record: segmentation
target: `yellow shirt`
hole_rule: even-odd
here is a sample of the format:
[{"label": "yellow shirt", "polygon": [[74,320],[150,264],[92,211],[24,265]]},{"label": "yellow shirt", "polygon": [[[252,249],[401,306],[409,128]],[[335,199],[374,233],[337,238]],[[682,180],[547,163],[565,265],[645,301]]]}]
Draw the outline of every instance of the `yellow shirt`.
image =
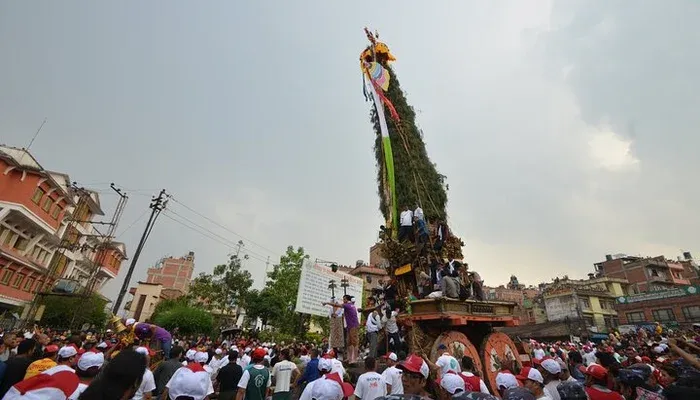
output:
[{"label": "yellow shirt", "polygon": [[37,375],[57,365],[55,361],[49,358],[45,358],[32,362],[28,367],[24,379],[27,379]]}]

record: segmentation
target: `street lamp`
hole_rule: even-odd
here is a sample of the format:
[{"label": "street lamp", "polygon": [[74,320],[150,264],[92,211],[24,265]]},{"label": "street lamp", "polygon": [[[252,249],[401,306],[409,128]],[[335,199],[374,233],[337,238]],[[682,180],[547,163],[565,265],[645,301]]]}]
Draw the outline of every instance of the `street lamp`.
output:
[{"label": "street lamp", "polygon": [[332,294],[332,299],[335,300],[335,289],[337,286],[335,282],[335,280],[330,280],[329,283],[328,288],[331,290]]},{"label": "street lamp", "polygon": [[349,282],[347,278],[345,277],[344,276],[341,280],[341,287],[342,287],[344,291],[344,295],[347,295],[347,289],[349,286]]}]

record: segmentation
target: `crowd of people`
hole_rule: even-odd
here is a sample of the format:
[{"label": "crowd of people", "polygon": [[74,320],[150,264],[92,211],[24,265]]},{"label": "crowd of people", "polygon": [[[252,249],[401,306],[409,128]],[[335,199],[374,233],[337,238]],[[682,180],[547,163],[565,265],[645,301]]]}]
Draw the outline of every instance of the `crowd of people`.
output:
[{"label": "crowd of people", "polygon": [[[700,324],[691,332],[640,329],[632,334],[610,334],[609,338],[598,343],[544,342],[531,341],[530,363],[522,365],[515,359],[497,360],[500,370],[495,378],[496,387],[491,387],[475,360],[457,353],[447,345],[438,345],[435,360],[424,354],[407,353],[405,346],[377,358],[367,347],[358,358],[358,364],[348,364],[327,340],[317,344],[305,342],[279,343],[262,342],[254,337],[240,334],[227,338],[181,337],[151,324],[126,320],[127,331],[117,334],[109,330],[99,333],[85,332],[78,334],[36,328],[33,332],[3,332],[0,344],[0,399],[125,399],[201,400],[208,399],[237,400],[339,400],[350,398],[371,400],[398,396],[428,399],[500,399],[593,400],[700,399]],[[155,362],[159,352],[167,352],[166,359]],[[130,343],[124,340],[131,333]]]}]

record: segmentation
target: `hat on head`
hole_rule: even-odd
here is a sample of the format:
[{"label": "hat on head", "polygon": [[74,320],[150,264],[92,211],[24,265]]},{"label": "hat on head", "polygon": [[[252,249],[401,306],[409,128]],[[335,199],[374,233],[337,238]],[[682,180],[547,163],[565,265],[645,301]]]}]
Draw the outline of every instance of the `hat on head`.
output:
[{"label": "hat on head", "polygon": [[215,354],[217,355],[221,355],[223,352],[224,351],[220,348],[216,348],[218,349],[215,349]]},{"label": "hat on head", "polygon": [[10,388],[3,399],[14,400],[64,400],[68,398],[77,390],[79,383],[79,379],[72,369],[63,365],[58,365],[28,379],[21,381]]},{"label": "hat on head", "polygon": [[96,367],[101,368],[104,363],[104,354],[99,352],[98,353],[92,352],[87,352],[82,355],[78,361],[77,366],[79,370],[86,371],[92,367]]},{"label": "hat on head", "polygon": [[514,374],[502,372],[497,374],[496,379],[496,386],[499,388],[503,387],[506,388],[511,388],[518,387],[519,385],[516,378]]},{"label": "hat on head", "polygon": [[205,363],[208,361],[209,357],[208,353],[199,351],[195,353],[194,357],[194,361],[198,363]]},{"label": "hat on head", "polygon": [[429,374],[429,368],[423,359],[419,356],[415,354],[410,354],[404,361],[399,364],[398,368],[402,370],[414,373],[423,375],[424,378],[428,378]]},{"label": "hat on head", "polygon": [[330,372],[332,369],[332,362],[331,360],[326,358],[321,358],[323,359],[319,359],[318,367],[319,371],[326,371]]},{"label": "hat on head", "polygon": [[186,355],[185,353],[185,358],[188,360],[194,360],[195,354],[196,354],[196,350],[191,348],[192,349],[187,350]]},{"label": "hat on head", "polygon": [[543,385],[544,380],[541,374],[537,369],[530,367],[524,367],[520,372],[520,374],[516,376],[517,379],[522,381],[526,380],[530,380],[538,382]]},{"label": "hat on head", "polygon": [[267,355],[267,351],[263,348],[259,347],[252,351],[251,357],[254,358],[258,359],[262,359]]},{"label": "hat on head", "polygon": [[394,361],[394,362],[398,360],[398,356],[395,353],[391,352],[389,354],[384,357],[392,361]]},{"label": "hat on head", "polygon": [[343,382],[338,372],[328,374],[323,378],[315,380],[312,390],[311,398],[317,400],[340,400],[345,397],[350,397],[355,392],[351,384]]},{"label": "hat on head", "polygon": [[101,349],[105,349],[109,347],[109,345],[105,342],[104,341],[100,343],[96,346],[96,348]]},{"label": "hat on head", "polygon": [[196,400],[202,400],[207,396],[211,382],[209,375],[199,364],[191,364],[186,367],[178,369],[172,377],[169,383],[168,391],[171,398],[186,397],[190,397]]},{"label": "hat on head", "polygon": [[78,351],[72,346],[63,346],[58,352],[58,356],[61,358],[69,358],[74,356],[78,354]]},{"label": "hat on head", "polygon": [[585,374],[585,375],[589,375],[596,379],[601,380],[605,379],[608,373],[607,369],[602,366],[598,364],[593,363],[587,367],[579,366],[579,371]]},{"label": "hat on head", "polygon": [[57,345],[49,345],[44,348],[44,353],[54,353],[58,352],[59,348]]},{"label": "hat on head", "polygon": [[133,318],[130,318],[126,320],[125,324],[127,327],[135,324],[136,322],[137,321]]},{"label": "hat on head", "polygon": [[561,373],[561,368],[560,364],[556,361],[552,359],[547,359],[549,360],[543,360],[541,364],[542,368],[543,368],[548,372],[551,374],[557,374]]},{"label": "hat on head", "polygon": [[136,352],[141,354],[151,356],[155,355],[155,352],[147,347],[143,346],[141,346],[135,349]]},{"label": "hat on head", "polygon": [[452,395],[456,394],[460,391],[465,391],[465,381],[458,375],[450,371],[442,376],[442,377],[436,380],[437,384]]}]

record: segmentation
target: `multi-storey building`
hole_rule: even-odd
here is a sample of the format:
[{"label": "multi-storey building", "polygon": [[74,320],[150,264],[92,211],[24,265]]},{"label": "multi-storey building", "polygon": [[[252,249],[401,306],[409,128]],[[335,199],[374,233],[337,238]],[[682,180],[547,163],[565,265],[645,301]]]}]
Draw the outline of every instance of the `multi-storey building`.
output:
[{"label": "multi-storey building", "polygon": [[181,258],[168,257],[162,258],[154,267],[147,269],[147,283],[161,284],[164,289],[173,289],[178,290],[183,294],[187,293],[194,269],[194,252],[190,252]]},{"label": "multi-storey building", "polygon": [[[70,186],[68,175],[45,170],[27,150],[0,145],[0,312],[19,305],[26,311],[36,292],[51,291],[59,278],[76,277],[77,286],[86,285],[92,273],[96,274],[94,289],[100,289],[108,279],[115,277],[125,256],[124,244],[114,242],[101,246],[90,246],[91,242],[99,240],[90,222],[94,216],[102,214],[97,193],[84,191],[79,193]],[[91,262],[93,267],[86,270],[82,265]],[[86,273],[82,276],[74,272],[82,270]],[[95,266],[95,260],[102,262]],[[96,257],[104,251],[104,256]]]},{"label": "multi-storey building", "polygon": [[548,321],[578,320],[582,322],[586,328],[596,332],[605,332],[619,325],[618,315],[615,309],[615,299],[626,293],[627,280],[607,277],[596,278],[592,276],[586,280],[572,280],[567,277],[561,279],[557,278],[550,284],[544,285],[543,296]]},{"label": "multi-storey building", "polygon": [[628,294],[637,294],[649,291],[656,291],[672,289],[677,286],[689,285],[690,281],[684,276],[685,272],[685,268],[681,262],[666,259],[664,256],[650,257],[632,256],[622,254],[614,255],[606,255],[606,260],[595,264],[596,275],[606,277],[624,279],[629,282],[629,290]]},{"label": "multi-storey building", "polygon": [[684,269],[684,277],[689,280],[692,285],[700,285],[700,267],[697,263],[693,258],[690,252],[683,252],[683,256],[678,258],[679,262],[683,265]]}]

